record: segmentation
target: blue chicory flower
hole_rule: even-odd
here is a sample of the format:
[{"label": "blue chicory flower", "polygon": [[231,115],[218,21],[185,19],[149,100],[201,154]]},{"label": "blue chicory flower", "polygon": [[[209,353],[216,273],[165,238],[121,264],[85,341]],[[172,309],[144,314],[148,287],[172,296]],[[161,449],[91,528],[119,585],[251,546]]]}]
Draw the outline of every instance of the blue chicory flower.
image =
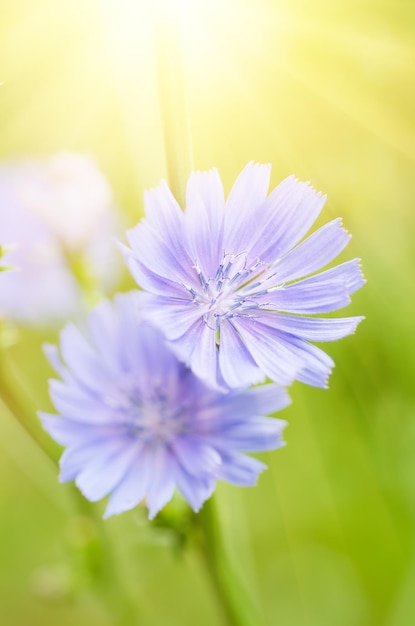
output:
[{"label": "blue chicory flower", "polygon": [[49,360],[63,380],[50,380],[50,394],[59,415],[40,414],[43,426],[56,441],[66,447],[61,459],[61,482],[74,480],[81,491],[92,502],[110,494],[105,517],[131,509],[145,497],[151,519],[171,499],[176,486],[193,509],[197,511],[214,490],[217,479],[248,487],[255,484],[258,475],[266,466],[258,460],[243,453],[274,449],[283,446],[281,435],[285,421],[262,416],[287,406],[289,398],[284,389],[274,384],[226,393],[208,387],[167,348],[164,336],[147,322],[140,320],[140,293],[120,294],[113,305],[106,300],[90,313],[85,333],[81,333],[71,322],[61,332],[60,355],[56,347],[47,346],[46,350]]},{"label": "blue chicory flower", "polygon": [[224,385],[233,388],[262,382],[266,376],[281,385],[289,385],[296,379],[316,387],[325,387],[334,363],[328,355],[309,341],[332,341],[353,333],[362,317],[330,319],[308,316],[333,311],[348,304],[352,293],[364,284],[358,258],[316,274],[344,249],[350,238],[336,218],[301,242],[321,211],[326,198],[307,184],[290,177],[277,186],[267,198],[271,166],[250,163],[239,175],[225,203],[222,184],[216,169],[192,174],[187,184],[186,211],[182,211],[165,183],[145,194],[146,217],[127,234],[131,248],[123,247],[127,263],[136,281],[147,293],[145,309],[148,316],[165,334],[176,354],[200,377],[213,387]]}]

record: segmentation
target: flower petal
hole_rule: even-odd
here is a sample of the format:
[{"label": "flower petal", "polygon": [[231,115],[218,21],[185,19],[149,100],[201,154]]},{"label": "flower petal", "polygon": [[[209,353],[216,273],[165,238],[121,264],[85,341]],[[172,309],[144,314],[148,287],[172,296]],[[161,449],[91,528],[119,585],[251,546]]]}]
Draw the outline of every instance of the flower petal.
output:
[{"label": "flower petal", "polygon": [[[185,244],[185,216],[179,205],[164,180],[161,185],[149,191],[145,192],[144,197],[145,209],[147,218],[146,221],[151,228],[152,232],[156,234],[163,242],[169,253],[173,254],[180,268],[179,276],[183,273],[191,277],[196,277],[192,268],[194,263],[192,259],[188,254]],[[141,249],[137,247],[137,253],[141,255]]]},{"label": "flower petal", "polygon": [[217,469],[221,463],[221,457],[213,448],[197,440],[193,437],[185,436],[175,438],[171,445],[177,460],[187,473],[198,478],[208,478],[215,477],[217,473]]},{"label": "flower petal", "polygon": [[271,165],[261,165],[250,162],[242,171],[233,186],[227,200],[225,210],[224,251],[229,254],[237,254],[250,251],[252,247],[252,233],[256,226],[261,213],[258,209],[266,199],[269,185],[271,170]]},{"label": "flower petal", "polygon": [[274,381],[281,385],[290,385],[296,378],[302,368],[301,360],[281,343],[278,333],[269,327],[264,329],[253,320],[240,317],[234,319],[233,323],[259,367],[264,371],[266,375]]},{"label": "flower petal", "polygon": [[109,301],[104,301],[91,311],[88,320],[88,330],[96,349],[100,354],[107,370],[115,374],[119,373],[120,366],[121,338],[115,318],[116,312]]},{"label": "flower petal", "polygon": [[364,281],[359,264],[359,259],[354,259],[311,277],[272,291],[253,299],[263,308],[302,314],[310,314],[330,312],[343,307],[350,303],[350,295],[364,284]]},{"label": "flower petal", "polygon": [[[78,441],[77,443],[66,448],[60,460],[60,481],[65,482],[75,479],[80,473],[88,468],[91,464],[104,462],[111,453],[114,437],[109,438],[107,433],[100,431],[92,437]],[[117,437],[116,442],[120,441]]]},{"label": "flower petal", "polygon": [[61,445],[66,446],[70,446],[79,444],[86,440],[93,440],[106,437],[111,438],[118,434],[116,426],[109,424],[99,425],[72,420],[56,415],[52,415],[41,412],[37,412],[45,430]]},{"label": "flower petal", "polygon": [[215,399],[205,407],[202,405],[195,418],[203,426],[203,432],[214,432],[217,423],[224,426],[233,423],[238,423],[242,420],[251,418],[253,416],[273,413],[284,408],[290,404],[291,400],[285,388],[274,383],[267,384],[245,390],[235,389],[230,391],[225,395],[221,394],[216,395]]},{"label": "flower petal", "polygon": [[106,446],[102,446],[100,455],[95,454],[78,475],[75,480],[76,484],[81,491],[90,501],[94,502],[99,500],[113,490],[113,489],[125,475],[130,466],[137,451],[137,443],[133,440],[129,441],[126,439],[115,440],[107,439]]},{"label": "flower petal", "polygon": [[182,361],[187,365],[190,366],[192,355],[196,345],[197,345],[204,330],[206,324],[201,320],[194,323],[183,336],[173,341],[169,341],[169,346],[178,359]]},{"label": "flower petal", "polygon": [[221,323],[220,332],[219,363],[221,373],[225,382],[231,388],[246,386],[258,383],[263,381],[265,377],[262,371],[256,364],[231,322],[225,321]]},{"label": "flower petal", "polygon": [[218,361],[216,341],[216,335],[215,331],[205,324],[204,324],[198,340],[193,350],[190,363],[192,371],[209,385],[213,387],[217,387],[217,365]]},{"label": "flower petal", "polygon": [[70,375],[67,369],[63,364],[57,347],[51,344],[45,343],[42,347],[45,355],[50,365],[61,378],[66,381],[70,380],[73,381],[73,379]]},{"label": "flower petal", "polygon": [[133,508],[145,497],[149,482],[151,478],[152,467],[149,452],[144,448],[137,450],[135,458],[123,478],[114,489],[110,496],[107,507],[103,516],[105,519],[115,514],[118,514]]},{"label": "flower petal", "polygon": [[146,296],[143,302],[145,310],[145,317],[163,331],[167,338],[172,341],[184,335],[197,320],[202,320],[202,315],[200,309],[190,300],[180,300],[173,301],[168,297],[145,294]]},{"label": "flower petal", "polygon": [[354,333],[358,324],[365,318],[361,316],[343,318],[318,318],[286,315],[270,312],[263,312],[260,319],[262,323],[273,327],[291,335],[297,336],[308,341],[324,342],[337,340]]},{"label": "flower petal", "polygon": [[197,276],[193,268],[193,264],[183,246],[172,248],[168,239],[163,239],[163,235],[167,237],[164,233],[160,233],[153,228],[145,218],[140,223],[133,228],[127,231],[127,238],[135,257],[153,273],[158,274],[162,277],[179,283],[188,282],[197,285],[198,281]]},{"label": "flower petal", "polygon": [[[268,384],[247,390],[245,396],[257,403],[255,414],[259,415],[274,413],[285,408],[291,404],[291,399],[286,389],[276,384],[268,383]],[[253,410],[251,415],[255,413]]]},{"label": "flower petal", "polygon": [[193,476],[186,472],[177,462],[175,472],[176,484],[181,493],[195,512],[198,512],[203,504],[212,494],[216,484],[216,480],[212,478],[204,478],[200,479]]},{"label": "flower petal", "polygon": [[156,231],[165,232],[167,238],[172,244],[181,242],[184,217],[183,213],[179,205],[164,179],[157,187],[144,192],[144,204],[147,221]]},{"label": "flower petal", "polygon": [[157,273],[152,271],[138,259],[135,253],[125,245],[117,243],[122,253],[127,266],[131,274],[139,286],[151,293],[167,296],[168,295],[173,298],[182,297],[187,292],[181,282],[174,281],[161,276]]},{"label": "flower petal", "polygon": [[242,420],[225,428],[219,434],[209,437],[211,444],[216,446],[220,449],[233,450],[238,450],[246,452],[257,452],[279,448],[285,445],[282,439],[282,430],[286,426],[286,422],[280,419],[260,417],[256,417],[249,420]]},{"label": "flower petal", "polygon": [[213,277],[223,256],[223,245],[224,193],[222,183],[216,168],[208,172],[198,172],[191,174],[187,185],[185,223],[187,245],[191,257],[198,262],[205,276]]},{"label": "flower petal", "polygon": [[[268,288],[305,277],[319,270],[328,264],[339,255],[349,242],[351,237],[344,228],[341,227],[341,219],[336,219],[322,227],[300,244],[289,252],[275,263],[262,278],[258,287],[260,289]],[[246,291],[250,291],[248,284]]]},{"label": "flower petal", "polygon": [[152,470],[146,496],[146,499],[149,511],[149,519],[153,519],[163,506],[169,502],[173,496],[175,484],[173,469],[173,464],[169,452],[160,446],[153,451],[151,462]]},{"label": "flower petal", "polygon": [[260,305],[263,309],[281,312],[288,312],[296,314],[314,314],[331,312],[344,307],[350,303],[350,298],[345,283],[335,281],[327,283],[323,281],[304,284],[302,282],[272,291],[260,299]]},{"label": "flower petal", "polygon": [[230,483],[242,486],[253,486],[256,484],[258,476],[263,470],[267,469],[266,465],[254,458],[238,453],[227,453],[222,456],[223,462],[219,471],[220,479]]},{"label": "flower petal", "polygon": [[52,379],[49,382],[49,391],[53,402],[58,411],[66,418],[76,421],[98,424],[102,424],[106,422],[107,415],[104,404],[97,398],[78,386],[68,385],[58,380]]},{"label": "flower petal", "polygon": [[104,366],[90,345],[75,326],[71,322],[65,326],[60,335],[61,343],[61,351],[63,359],[71,371],[72,375],[82,384],[92,390],[100,389],[104,389],[112,382],[112,375]]},{"label": "flower petal", "polygon": [[328,379],[334,366],[334,363],[331,357],[319,348],[303,340],[288,336],[287,341],[287,345],[297,356],[303,360],[303,367],[297,376],[298,380],[307,384],[317,387],[324,388],[328,388]]},{"label": "flower petal", "polygon": [[261,209],[263,217],[259,219],[260,228],[254,229],[255,235],[252,239],[251,248],[263,262],[271,263],[284,255],[305,236],[317,218],[327,198],[316,192],[308,183],[299,182],[292,176],[283,181],[273,190]]}]

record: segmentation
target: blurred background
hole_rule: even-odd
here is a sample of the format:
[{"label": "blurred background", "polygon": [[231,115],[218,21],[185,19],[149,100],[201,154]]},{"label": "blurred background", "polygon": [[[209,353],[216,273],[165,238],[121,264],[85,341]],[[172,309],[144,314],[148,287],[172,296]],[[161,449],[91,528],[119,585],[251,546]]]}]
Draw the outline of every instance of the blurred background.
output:
[{"label": "blurred background", "polygon": [[[367,283],[344,314],[363,314],[367,318],[354,336],[326,348],[336,363],[328,392],[296,384],[292,388],[293,405],[279,415],[288,420],[285,449],[261,456],[269,466],[254,489],[240,489],[222,484],[216,493],[227,553],[271,626],[406,626],[415,622],[415,335],[413,328],[415,153],[415,5],[412,1],[280,0],[160,0],[151,6],[139,0],[0,1],[0,243],[7,245],[4,234],[17,211],[8,191],[8,170],[35,162],[50,165],[55,154],[88,154],[108,185],[106,201],[115,216],[107,238],[136,223],[143,213],[143,191],[158,184],[168,173],[157,68],[158,29],[169,12],[177,11],[181,32],[183,68],[195,169],[218,168],[227,190],[249,160],[273,163],[273,185],[292,172],[329,195],[319,225],[341,215],[353,239],[341,260],[361,256]],[[100,549],[97,528],[75,509],[70,491],[58,484],[56,469],[2,404],[0,412],[0,622],[8,626],[82,625],[111,626],[113,622],[100,595],[91,591],[87,574]],[[192,548],[181,554],[167,549],[169,533],[157,536],[147,531],[141,511],[136,510],[104,522],[118,579],[136,603],[143,626],[219,624],[218,607],[198,557]],[[44,340],[56,341],[61,317],[80,316],[85,303],[47,321],[3,313],[1,375],[17,396],[27,419],[38,430],[36,408],[50,409],[46,381],[52,374],[40,350]],[[108,282],[95,279],[93,301],[112,291],[134,285],[121,267]],[[85,287],[85,273],[78,252],[65,242],[65,261]],[[23,311],[33,311],[30,296],[36,283],[22,285]],[[8,297],[0,274],[0,301]],[[88,208],[75,219],[83,223]],[[27,223],[23,215],[19,223],[23,232]],[[116,252],[109,273],[119,262]]]}]

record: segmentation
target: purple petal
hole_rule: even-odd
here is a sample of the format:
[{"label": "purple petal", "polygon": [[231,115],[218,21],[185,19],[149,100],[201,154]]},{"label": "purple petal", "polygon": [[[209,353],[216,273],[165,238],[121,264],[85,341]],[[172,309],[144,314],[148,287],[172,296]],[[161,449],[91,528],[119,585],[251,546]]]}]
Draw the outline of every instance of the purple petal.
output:
[{"label": "purple petal", "polygon": [[328,378],[334,365],[333,360],[324,352],[315,346],[301,339],[265,325],[258,321],[255,327],[259,337],[267,337],[269,343],[271,339],[291,356],[291,360],[295,361],[298,365],[298,370],[296,374],[296,379],[314,386],[326,388]]},{"label": "purple petal", "polygon": [[[349,242],[351,237],[346,230],[341,227],[341,219],[336,219],[322,227],[282,258],[278,260],[261,280],[261,289],[267,288],[302,278],[311,274],[319,270],[328,264],[339,255]],[[247,290],[249,293],[249,285]]]},{"label": "purple petal", "polygon": [[[318,348],[310,344],[306,344],[308,349],[308,360],[309,364],[302,370],[298,378],[298,380],[307,384],[324,389],[328,389],[328,379],[334,366],[334,362],[328,355]],[[311,364],[311,358],[312,354],[314,358]]]},{"label": "purple petal", "polygon": [[249,420],[239,422],[231,425],[217,435],[210,437],[211,444],[217,446],[219,450],[238,450],[246,452],[256,452],[275,449],[279,448],[285,445],[282,439],[282,430],[287,425],[285,421],[273,418],[257,417]]},{"label": "purple petal", "polygon": [[336,281],[342,281],[346,286],[348,293],[352,294],[364,285],[366,281],[363,276],[360,265],[360,259],[357,258],[336,266],[311,278],[306,279],[309,284],[315,283],[316,284],[326,281],[328,283],[332,283]]},{"label": "purple petal", "polygon": [[153,451],[151,462],[152,469],[146,496],[146,499],[149,511],[149,519],[153,519],[163,506],[169,502],[173,496],[175,484],[173,470],[174,466],[169,454],[162,446]]},{"label": "purple petal", "polygon": [[110,496],[104,515],[104,519],[131,509],[135,507],[145,497],[151,476],[152,469],[149,452],[144,448],[137,449],[136,456],[122,479],[114,489]]},{"label": "purple petal", "polygon": [[99,358],[86,340],[79,331],[73,324],[69,323],[65,327],[61,332],[61,352],[63,359],[73,374],[80,383],[91,389],[104,389],[111,383],[112,379],[111,373],[105,368]]},{"label": "purple petal", "polygon": [[264,215],[260,220],[261,228],[254,230],[256,234],[252,242],[252,249],[263,262],[271,263],[291,250],[306,234],[317,218],[327,198],[318,193],[307,183],[302,183],[290,176],[273,190],[261,209]]},{"label": "purple petal", "polygon": [[[160,331],[146,321],[142,321],[140,331],[132,348],[137,352],[137,362],[140,361],[137,367],[133,370],[135,386],[140,390],[143,397],[151,396],[154,389],[163,387],[167,390],[172,382],[177,386],[178,365],[177,360],[173,354],[166,347],[166,342],[165,338]],[[128,336],[124,340],[128,342]],[[160,353],[164,355],[160,359]]]},{"label": "purple petal", "polygon": [[118,243],[119,248],[120,248],[127,266],[136,282],[144,289],[152,293],[168,296],[173,298],[182,297],[186,292],[181,282],[177,282],[162,277],[157,273],[152,271],[141,262],[133,251],[125,245]]},{"label": "purple petal", "polygon": [[221,456],[211,447],[198,441],[194,438],[187,436],[183,436],[175,439],[172,443],[172,449],[179,463],[187,473],[198,478],[208,478],[215,477],[218,468],[221,463]]},{"label": "purple petal", "polygon": [[311,341],[324,342],[337,340],[354,333],[357,326],[365,317],[331,318],[318,318],[284,315],[271,312],[263,312],[261,315],[261,322],[265,324],[289,334],[294,335],[306,340]]},{"label": "purple petal", "polygon": [[144,202],[146,217],[148,222],[154,230],[165,233],[166,238],[172,244],[180,244],[182,240],[182,233],[184,217],[183,213],[178,203],[174,197],[165,180],[163,180],[160,185],[144,193]]},{"label": "purple petal", "polygon": [[116,427],[110,424],[99,425],[71,420],[65,418],[60,416],[47,414],[42,412],[38,412],[40,419],[45,430],[61,445],[66,446],[70,446],[79,444],[86,440],[103,439],[113,437],[118,434]]},{"label": "purple petal", "polygon": [[45,343],[42,347],[45,355],[47,359],[51,366],[55,371],[63,380],[68,381],[68,379],[73,380],[66,368],[63,364],[60,356],[58,348],[54,345]]},{"label": "purple petal", "polygon": [[112,305],[109,301],[103,301],[100,305],[91,311],[88,320],[88,329],[94,345],[97,350],[100,354],[107,370],[116,375],[119,371],[121,362],[120,357],[121,348],[120,343],[121,339],[118,330],[118,326],[114,318],[116,314]]},{"label": "purple petal", "polygon": [[257,221],[260,216],[258,209],[266,199],[270,180],[271,166],[255,164],[250,162],[242,171],[232,188],[226,203],[225,212],[224,252],[237,254],[250,251],[252,247],[251,243],[253,230],[256,226]]},{"label": "purple petal", "polygon": [[77,476],[75,480],[76,484],[83,494],[92,502],[98,501],[114,489],[114,488],[124,476],[129,468],[137,451],[137,444],[135,441],[121,440],[112,441],[108,439],[105,445],[101,449],[101,455],[96,453]]},{"label": "purple petal", "polygon": [[258,476],[267,466],[256,459],[239,453],[227,453],[221,457],[223,461],[219,471],[220,479],[240,486],[253,486],[256,484]]},{"label": "purple petal", "polygon": [[190,283],[197,287],[198,283],[197,275],[193,267],[193,263],[189,258],[183,246],[179,249],[172,249],[167,241],[163,239],[163,235],[157,231],[144,219],[136,226],[127,232],[127,238],[130,244],[134,254],[151,272],[158,274],[163,278],[172,280],[179,283]]},{"label": "purple petal", "polygon": [[[278,385],[269,383],[268,384],[248,390],[245,395],[257,403],[257,407],[255,413],[258,415],[273,413],[282,409],[290,405],[291,401],[286,389]],[[251,414],[255,414],[253,410]]]},{"label": "purple petal", "polygon": [[240,386],[247,386],[258,383],[263,381],[265,377],[258,366],[255,363],[231,322],[224,322],[221,323],[220,336],[219,363],[222,375],[227,385],[232,388]]},{"label": "purple petal", "polygon": [[187,185],[185,223],[187,244],[191,257],[197,261],[205,275],[214,276],[223,254],[223,231],[224,209],[225,205],[223,187],[217,169],[206,172],[199,172],[191,174]]},{"label": "purple petal", "polygon": [[[179,205],[164,180],[161,185],[154,189],[145,193],[144,197],[146,214],[147,218],[145,221],[150,226],[152,230],[163,242],[164,246],[168,252],[173,254],[180,266],[179,277],[183,272],[190,277],[195,277],[194,271],[192,271],[193,261],[186,251],[184,243],[185,237],[185,217]],[[139,246],[136,250],[140,256],[142,251]]]},{"label": "purple petal", "polygon": [[259,304],[263,309],[288,312],[298,314],[314,314],[331,312],[350,304],[350,297],[345,284],[341,282],[315,282],[304,284],[305,280],[292,285],[272,291],[259,299]]},{"label": "purple petal", "polygon": [[69,447],[64,451],[60,460],[60,482],[66,482],[74,479],[93,462],[96,462],[108,457],[108,442],[111,442],[106,433],[96,433],[94,437],[80,441]]},{"label": "purple petal", "polygon": [[337,266],[310,278],[298,282],[272,291],[255,299],[261,307],[270,309],[275,308],[280,311],[303,314],[310,314],[330,312],[343,307],[350,303],[350,295],[365,283],[359,265],[359,260],[355,259]]},{"label": "purple petal", "polygon": [[143,304],[146,309],[145,316],[153,323],[164,332],[165,336],[170,340],[174,340],[184,335],[195,322],[202,319],[200,309],[189,300],[173,301],[171,298],[147,294]]},{"label": "purple petal", "polygon": [[216,484],[216,480],[212,478],[207,478],[199,479],[189,474],[177,463],[175,471],[176,484],[181,493],[195,512],[198,512],[203,504],[212,494]]},{"label": "purple petal", "polygon": [[202,335],[206,326],[204,322],[201,320],[194,323],[183,336],[173,341],[169,342],[169,346],[173,352],[178,358],[189,366],[191,362],[192,355],[196,347],[199,343]]},{"label": "purple petal", "polygon": [[248,419],[254,415],[261,415],[275,412],[284,408],[290,404],[291,400],[285,388],[273,383],[272,383],[242,391],[238,390],[229,391],[226,395],[217,395],[214,401],[205,408],[202,407],[198,412],[197,419],[200,424],[205,423],[204,428],[211,433],[218,422],[222,426],[236,421],[238,423],[243,419]]},{"label": "purple petal", "polygon": [[302,368],[301,360],[296,357],[291,350],[288,349],[280,342],[278,333],[274,329],[262,327],[253,320],[241,318],[234,318],[234,324],[239,333],[256,362],[269,378],[281,385],[290,385],[295,379]]},{"label": "purple petal", "polygon": [[105,423],[107,415],[104,406],[99,399],[89,394],[86,390],[82,390],[80,387],[70,386],[58,380],[52,379],[49,382],[49,389],[52,400],[56,408],[64,417],[77,421],[100,424]]},{"label": "purple petal", "polygon": [[217,387],[217,358],[216,335],[215,331],[205,324],[204,325],[197,343],[194,347],[191,358],[191,368],[193,372],[208,384],[213,387]]},{"label": "purple petal", "polygon": [[319,348],[305,341],[288,336],[287,343],[297,356],[302,358],[304,366],[298,376],[298,380],[310,385],[322,388],[328,388],[328,379],[334,366],[334,363],[330,356]]}]

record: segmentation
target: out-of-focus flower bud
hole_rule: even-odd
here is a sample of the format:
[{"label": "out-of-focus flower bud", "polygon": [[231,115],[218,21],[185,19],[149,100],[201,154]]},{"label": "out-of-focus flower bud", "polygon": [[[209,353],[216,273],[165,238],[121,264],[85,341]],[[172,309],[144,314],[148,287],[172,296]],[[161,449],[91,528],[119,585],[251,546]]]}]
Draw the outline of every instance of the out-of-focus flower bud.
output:
[{"label": "out-of-focus flower bud", "polygon": [[105,292],[115,284],[119,271],[118,257],[112,238],[116,234],[119,217],[115,210],[111,189],[106,179],[90,156],[78,153],[64,152],[45,159],[29,160],[5,164],[0,167],[0,236],[2,241],[14,246],[7,256],[7,263],[20,271],[4,274],[0,289],[0,316],[23,323],[46,324],[59,321],[80,311],[86,300],[93,300],[97,292]]}]

